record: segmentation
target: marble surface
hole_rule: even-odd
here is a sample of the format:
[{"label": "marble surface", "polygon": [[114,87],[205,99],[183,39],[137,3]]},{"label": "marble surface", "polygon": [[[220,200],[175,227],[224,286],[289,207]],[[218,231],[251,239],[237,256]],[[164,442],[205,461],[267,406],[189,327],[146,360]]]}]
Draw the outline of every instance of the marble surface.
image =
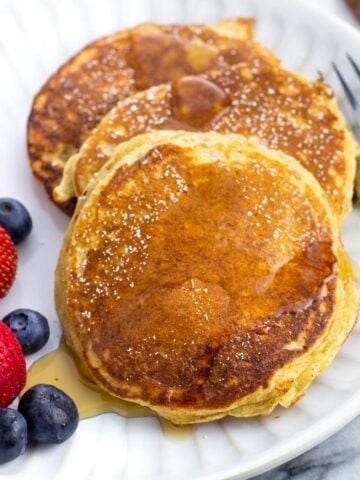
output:
[{"label": "marble surface", "polygon": [[288,480],[292,479],[301,480],[358,480],[360,477],[360,417],[358,417],[346,427],[335,435],[315,448],[293,460],[277,468],[262,475],[253,478],[253,480]]},{"label": "marble surface", "polygon": [[[318,446],[298,457],[268,472],[252,478],[254,480],[288,480],[292,479],[301,480],[360,480],[360,415],[342,430]],[[332,12],[351,24],[355,28],[359,29],[360,25],[345,6],[343,0],[317,0],[318,5]]]}]

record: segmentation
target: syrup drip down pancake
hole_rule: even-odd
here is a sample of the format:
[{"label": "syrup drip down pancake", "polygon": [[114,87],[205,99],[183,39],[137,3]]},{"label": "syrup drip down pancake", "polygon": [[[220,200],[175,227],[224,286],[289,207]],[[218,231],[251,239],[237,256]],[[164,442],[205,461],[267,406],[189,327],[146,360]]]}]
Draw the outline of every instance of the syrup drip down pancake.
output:
[{"label": "syrup drip down pancake", "polygon": [[332,360],[354,325],[357,313],[358,301],[350,265],[340,243],[337,223],[318,181],[294,159],[241,136],[177,131],[163,131],[139,136],[118,146],[110,159],[80,199],[62,248],[56,274],[56,304],[66,341],[90,376],[104,389],[114,396],[149,407],[160,415],[178,424],[202,422],[230,415],[244,417],[267,414],[278,404],[289,407],[301,396],[312,381]]}]

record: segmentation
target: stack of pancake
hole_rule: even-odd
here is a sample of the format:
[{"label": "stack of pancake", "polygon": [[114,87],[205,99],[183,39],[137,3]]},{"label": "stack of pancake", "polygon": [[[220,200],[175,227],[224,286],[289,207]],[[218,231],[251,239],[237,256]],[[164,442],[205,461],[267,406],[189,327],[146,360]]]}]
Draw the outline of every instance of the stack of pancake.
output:
[{"label": "stack of pancake", "polygon": [[44,184],[52,200],[66,212],[73,215],[58,262],[55,293],[57,307],[66,341],[89,376],[112,395],[147,406],[177,424],[203,422],[229,415],[241,417],[269,414],[278,404],[289,408],[333,359],[357,319],[358,300],[351,267],[340,240],[341,223],[351,208],[357,147],[329,87],[320,79],[313,82],[281,67],[280,61],[252,38],[253,20],[236,18],[211,25],[141,25],[94,42],[73,57],[52,76],[36,96],[28,124],[28,149],[33,172]]}]

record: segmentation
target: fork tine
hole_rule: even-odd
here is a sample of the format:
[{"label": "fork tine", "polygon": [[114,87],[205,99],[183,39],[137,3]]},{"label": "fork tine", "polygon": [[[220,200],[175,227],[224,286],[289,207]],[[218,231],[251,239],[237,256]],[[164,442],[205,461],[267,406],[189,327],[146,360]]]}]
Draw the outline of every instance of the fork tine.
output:
[{"label": "fork tine", "polygon": [[352,66],[358,78],[360,79],[360,69],[356,62],[354,60],[348,52],[346,55]]},{"label": "fork tine", "polygon": [[332,65],[339,80],[348,99],[353,109],[356,110],[357,108],[357,101],[350,88],[334,62],[332,62]]}]

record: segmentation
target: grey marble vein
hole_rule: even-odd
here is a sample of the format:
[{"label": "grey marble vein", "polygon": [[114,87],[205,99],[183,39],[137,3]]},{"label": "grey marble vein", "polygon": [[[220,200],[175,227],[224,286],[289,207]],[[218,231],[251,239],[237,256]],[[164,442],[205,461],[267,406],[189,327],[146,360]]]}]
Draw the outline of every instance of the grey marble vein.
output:
[{"label": "grey marble vein", "polygon": [[252,478],[254,480],[288,480],[292,479],[301,480],[360,480],[360,417],[358,417],[345,428],[318,446],[291,461],[284,464],[275,469],[261,475]]}]

